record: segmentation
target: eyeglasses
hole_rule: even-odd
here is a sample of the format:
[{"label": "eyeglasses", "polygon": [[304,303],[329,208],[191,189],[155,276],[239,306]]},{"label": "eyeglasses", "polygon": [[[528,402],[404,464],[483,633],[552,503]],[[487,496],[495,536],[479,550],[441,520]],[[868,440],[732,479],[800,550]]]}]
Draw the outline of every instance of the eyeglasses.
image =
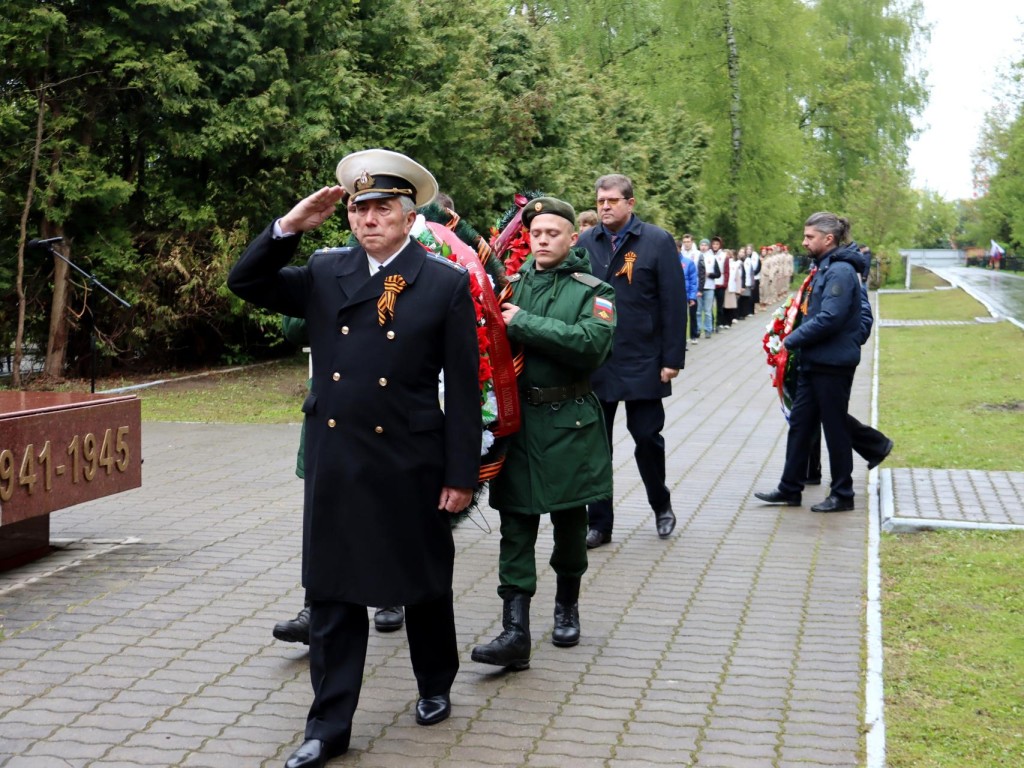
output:
[{"label": "eyeglasses", "polygon": [[596,202],[598,206],[602,206],[606,205],[610,206],[614,206],[626,199],[622,197],[611,197],[609,198],[598,198]]}]

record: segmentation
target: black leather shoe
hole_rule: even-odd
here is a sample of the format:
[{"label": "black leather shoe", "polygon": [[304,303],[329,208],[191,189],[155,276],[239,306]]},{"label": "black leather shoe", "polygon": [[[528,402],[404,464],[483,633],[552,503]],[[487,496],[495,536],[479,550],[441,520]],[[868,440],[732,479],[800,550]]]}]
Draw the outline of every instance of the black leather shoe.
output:
[{"label": "black leather shoe", "polygon": [[811,507],[811,511],[823,513],[849,511],[854,509],[854,503],[853,498],[846,498],[829,495],[824,501]]},{"label": "black leather shoe", "polygon": [[295,619],[278,622],[273,629],[273,636],[277,639],[286,642],[295,643],[300,642],[308,646],[309,643],[309,607],[307,606],[300,610]]},{"label": "black leather shoe", "polygon": [[890,439],[888,439],[885,448],[880,456],[868,462],[868,469],[870,470],[876,467],[886,459],[893,449],[895,443]]},{"label": "black leather shoe", "polygon": [[400,629],[404,623],[404,608],[401,606],[385,607],[377,608],[374,615],[374,625],[377,631],[382,632],[391,632]]},{"label": "black leather shoe", "polygon": [[332,749],[323,741],[316,739],[308,739],[286,760],[285,768],[322,768],[330,760],[346,752],[348,747]]},{"label": "black leather shoe", "polygon": [[814,477],[808,477],[803,481],[805,486],[820,486],[822,481],[821,475]]},{"label": "black leather shoe", "polygon": [[586,545],[588,549],[593,549],[611,542],[612,538],[611,534],[600,531],[596,529],[590,529],[587,534],[586,539]]},{"label": "black leather shoe", "polygon": [[755,492],[754,496],[760,500],[770,504],[784,504],[790,506],[801,506],[801,494],[787,494],[778,489],[767,492]]},{"label": "black leather shoe", "polygon": [[655,513],[656,525],[657,531],[659,538],[664,539],[668,538],[671,534],[676,524],[676,518],[670,505],[665,510]]},{"label": "black leather shoe", "polygon": [[428,726],[442,722],[450,716],[451,710],[450,694],[441,694],[435,696],[420,698],[416,705],[416,722],[420,725]]}]

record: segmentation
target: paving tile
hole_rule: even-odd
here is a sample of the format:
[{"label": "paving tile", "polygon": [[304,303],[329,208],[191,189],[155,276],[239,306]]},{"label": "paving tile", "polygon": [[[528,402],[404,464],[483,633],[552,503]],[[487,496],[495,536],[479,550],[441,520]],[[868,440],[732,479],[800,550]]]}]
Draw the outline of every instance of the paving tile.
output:
[{"label": "paving tile", "polygon": [[[554,649],[549,634],[555,579],[550,567],[551,525],[543,518],[538,543],[539,586],[533,609],[532,669],[512,675],[469,661],[471,647],[499,632],[497,513],[483,509],[490,535],[468,522],[456,530],[456,611],[462,667],[453,690],[453,718],[428,730],[413,724],[416,690],[405,633],[370,635],[364,683],[349,754],[331,763],[368,768],[551,766],[630,768],[637,766],[740,766],[853,766],[861,750],[863,565],[867,522],[863,514],[822,520],[804,511],[760,506],[751,493],[778,480],[787,432],[758,353],[764,323],[756,319],[693,349],[666,409],[667,466],[679,523],[672,539],[657,539],[621,411],[614,431],[616,527],[613,544],[591,551],[581,594],[583,640],[575,649]],[[73,540],[80,565],[42,577],[31,568],[0,574],[0,610],[7,636],[0,643],[0,766],[28,768],[62,765],[96,768],[236,768],[241,765],[278,766],[300,742],[310,695],[307,649],[274,641],[269,629],[300,605],[301,486],[292,472],[299,425],[146,424],[142,427],[146,470],[142,489],[56,512],[50,521],[54,537]],[[1010,507],[1024,489],[1019,477],[965,477],[978,497]],[[854,380],[853,411],[867,413],[871,378],[866,369]],[[950,479],[927,474],[894,478],[897,492]],[[91,542],[128,537],[140,543],[102,551]],[[861,500],[866,478],[860,465],[854,474]]]}]

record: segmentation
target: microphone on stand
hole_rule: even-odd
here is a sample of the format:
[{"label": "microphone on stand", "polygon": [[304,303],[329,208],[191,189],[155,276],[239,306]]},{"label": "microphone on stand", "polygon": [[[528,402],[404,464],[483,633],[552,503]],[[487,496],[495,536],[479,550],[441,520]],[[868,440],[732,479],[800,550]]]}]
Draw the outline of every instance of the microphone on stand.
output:
[{"label": "microphone on stand", "polygon": [[33,239],[28,242],[26,247],[29,249],[34,249],[43,248],[55,243],[62,242],[64,237],[51,237],[53,238],[41,239]]}]

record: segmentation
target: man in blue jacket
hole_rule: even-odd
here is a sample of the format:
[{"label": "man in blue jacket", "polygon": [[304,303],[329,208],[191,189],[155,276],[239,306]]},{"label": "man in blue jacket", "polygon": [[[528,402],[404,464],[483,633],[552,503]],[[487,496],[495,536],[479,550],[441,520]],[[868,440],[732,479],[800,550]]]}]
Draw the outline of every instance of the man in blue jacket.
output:
[{"label": "man in blue jacket", "polygon": [[861,257],[856,245],[848,244],[849,220],[827,212],[817,212],[805,221],[803,245],[813,259],[813,276],[802,308],[804,320],[784,341],[786,349],[799,356],[797,390],[790,417],[785,464],[781,480],[774,491],[754,493],[756,497],[768,503],[799,506],[807,470],[809,447],[820,422],[828,446],[831,476],[831,492],[825,500],[811,508],[814,512],[836,512],[852,510],[854,505],[851,438],[847,426],[848,407],[854,373],[858,364],[865,335],[862,326],[862,292],[858,267]]},{"label": "man in blue jacket", "polygon": [[[593,388],[602,405],[610,448],[614,419],[620,400],[625,402],[627,428],[635,442],[634,456],[654,515],[658,537],[669,538],[676,524],[666,480],[665,442],[661,433],[666,419],[662,399],[671,394],[671,382],[684,366],[687,323],[686,285],[673,237],[663,229],[642,221],[634,213],[633,182],[625,175],[613,174],[600,177],[595,184],[597,209],[601,222],[581,235],[578,243],[589,251],[592,273],[615,288],[617,323],[611,357],[592,375]],[[595,548],[611,541],[613,522],[612,498],[590,504],[587,548]]]},{"label": "man in blue jacket", "polygon": [[[862,423],[848,412],[846,419],[847,430],[850,435],[852,449],[867,461],[869,470],[880,464],[888,457],[894,446],[893,441],[877,429]],[[861,276],[861,323],[859,341],[862,346],[870,336],[873,325],[873,314],[867,291],[867,286],[871,261],[871,253],[867,246],[860,246],[857,260],[851,259]],[[821,429],[815,431],[809,450],[809,458],[807,467],[805,485],[820,485],[822,476],[821,465]]]}]

